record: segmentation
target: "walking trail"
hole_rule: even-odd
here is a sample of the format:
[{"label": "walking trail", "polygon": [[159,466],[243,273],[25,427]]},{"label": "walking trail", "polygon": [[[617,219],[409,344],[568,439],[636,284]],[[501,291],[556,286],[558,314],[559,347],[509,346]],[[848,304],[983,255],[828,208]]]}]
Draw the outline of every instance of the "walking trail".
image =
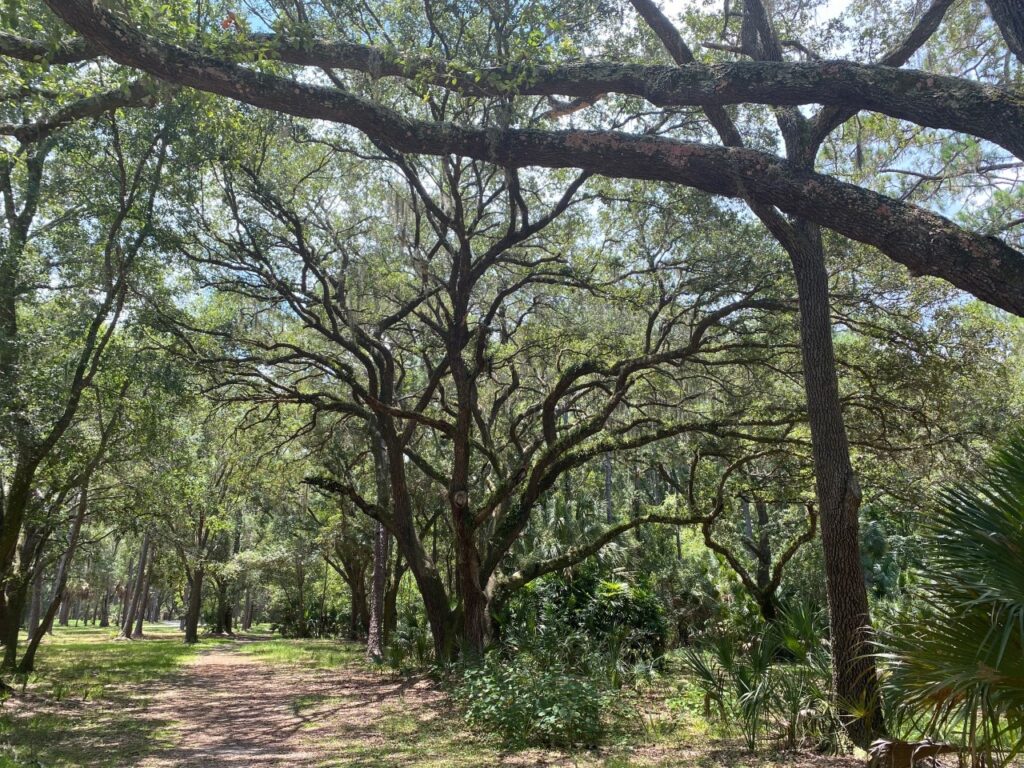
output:
[{"label": "walking trail", "polygon": [[[355,666],[332,669],[306,669],[293,665],[269,664],[243,652],[238,642],[218,645],[201,652],[182,669],[182,673],[155,694],[147,707],[146,717],[174,723],[166,741],[172,745],[157,750],[138,764],[141,768],[229,766],[260,768],[335,765],[339,766],[382,765],[381,758],[397,746],[388,725],[399,713],[415,713],[414,727],[438,717],[443,696],[427,678],[400,679]],[[387,761],[387,765],[405,765],[405,761]]]}]

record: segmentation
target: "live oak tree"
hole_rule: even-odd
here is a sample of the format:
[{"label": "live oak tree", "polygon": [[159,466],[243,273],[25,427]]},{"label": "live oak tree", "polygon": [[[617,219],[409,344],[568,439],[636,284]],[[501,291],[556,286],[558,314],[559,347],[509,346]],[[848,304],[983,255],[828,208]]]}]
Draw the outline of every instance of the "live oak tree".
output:
[{"label": "live oak tree", "polygon": [[[489,640],[494,602],[541,574],[578,561],[628,529],[655,520],[650,515],[613,526],[591,543],[546,561],[510,568],[505,556],[527,525],[538,500],[565,472],[605,453],[631,449],[682,432],[747,427],[742,407],[717,412],[702,365],[729,365],[729,354],[769,354],[743,338],[768,310],[786,310],[788,303],[772,298],[772,274],[737,268],[737,280],[716,285],[730,267],[710,267],[722,254],[707,246],[689,261],[660,215],[636,222],[637,246],[576,246],[554,231],[573,232],[581,223],[572,206],[601,198],[581,191],[585,176],[567,180],[567,193],[458,159],[434,164],[386,154],[395,171],[361,178],[347,154],[327,145],[298,156],[271,130],[244,153],[211,169],[221,188],[184,215],[202,227],[182,245],[202,284],[244,301],[229,324],[194,328],[222,344],[214,354],[196,342],[195,356],[217,378],[222,395],[266,405],[297,404],[359,422],[365,434],[362,455],[384,465],[389,481],[384,492],[372,491],[343,470],[317,482],[389,528],[420,589],[439,654],[480,653]],[[409,476],[422,474],[435,486],[456,546],[456,611],[414,519]],[[613,313],[604,320],[584,310],[590,294]],[[396,200],[383,211],[367,206],[367,200]],[[602,264],[601,249],[615,256]],[[666,515],[663,523],[687,521]]]}]

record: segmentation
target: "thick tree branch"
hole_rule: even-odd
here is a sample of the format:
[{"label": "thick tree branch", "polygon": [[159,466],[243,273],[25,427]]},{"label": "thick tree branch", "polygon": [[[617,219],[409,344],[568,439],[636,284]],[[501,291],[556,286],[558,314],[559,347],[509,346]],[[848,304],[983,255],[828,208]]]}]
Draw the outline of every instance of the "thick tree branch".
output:
[{"label": "thick tree branch", "polygon": [[965,231],[944,217],[849,184],[799,168],[772,155],[735,148],[710,147],[661,138],[600,131],[481,130],[413,120],[352,95],[245,69],[210,56],[196,54],[146,37],[88,0],[47,0],[55,12],[118,62],[145,70],[161,78],[292,115],[348,124],[401,151],[429,154],[460,154],[504,166],[576,167],[609,176],[677,182],[706,192],[769,204],[876,247],[917,274],[937,275],[989,302],[1017,314],[1024,314],[1024,255],[998,240]]},{"label": "thick tree branch", "polygon": [[[850,114],[865,109],[930,127],[950,129],[985,138],[1024,158],[1024,98],[1013,92],[964,79],[899,68],[909,42],[878,65],[836,60],[801,62],[747,60],[709,64],[698,63],[658,9],[645,0],[631,0],[665,45],[679,66],[652,65],[595,61],[555,66],[516,65],[459,70],[447,62],[428,58],[411,58],[376,48],[352,43],[266,38],[253,46],[253,56],[269,54],[288,64],[347,69],[381,77],[415,78],[471,96],[495,97],[512,95],[561,96],[593,101],[607,92],[639,96],[660,107],[701,106],[713,108],[707,113],[719,133],[727,132],[729,121],[721,106],[750,103],[780,106],[824,104]],[[937,12],[925,17],[936,24],[942,15]],[[907,39],[916,42],[922,34]]]},{"label": "thick tree branch", "polygon": [[0,55],[35,63],[58,64],[75,63],[92,59],[101,54],[87,41],[80,39],[72,39],[61,43],[56,46],[40,42],[5,32],[0,32]]},{"label": "thick tree branch", "polygon": [[160,84],[147,77],[137,79],[117,89],[77,100],[60,109],[49,116],[32,123],[24,124],[0,125],[0,135],[12,135],[20,141],[27,143],[36,142],[48,136],[58,129],[75,122],[101,116],[120,108],[150,106],[157,103]]}]

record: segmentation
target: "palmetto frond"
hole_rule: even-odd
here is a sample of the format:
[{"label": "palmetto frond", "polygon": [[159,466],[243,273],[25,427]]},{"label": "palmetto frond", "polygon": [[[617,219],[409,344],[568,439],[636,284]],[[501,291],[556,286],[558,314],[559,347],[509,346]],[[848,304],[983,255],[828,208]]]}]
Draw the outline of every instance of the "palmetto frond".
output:
[{"label": "palmetto frond", "polygon": [[1024,747],[1024,433],[1019,434],[995,456],[978,479],[946,490],[941,497],[941,508],[929,525],[929,566],[926,609],[912,620],[904,623],[890,639],[891,686],[907,705],[923,713],[923,724],[933,731],[958,732],[974,753],[988,753],[991,762],[1007,761]]}]

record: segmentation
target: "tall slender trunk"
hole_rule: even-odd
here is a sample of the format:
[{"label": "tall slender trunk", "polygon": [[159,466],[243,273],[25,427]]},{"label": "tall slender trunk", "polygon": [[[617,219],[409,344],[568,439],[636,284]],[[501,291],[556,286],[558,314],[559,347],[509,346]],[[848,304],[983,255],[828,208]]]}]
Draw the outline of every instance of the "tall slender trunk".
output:
[{"label": "tall slender trunk", "polygon": [[30,637],[35,634],[39,626],[42,613],[44,575],[42,567],[37,567],[32,582],[28,617],[26,625],[27,635]]},{"label": "tall slender trunk", "polygon": [[819,227],[798,221],[799,247],[788,248],[796,278],[800,309],[800,332],[805,384],[820,521],[827,594],[830,617],[834,689],[843,709],[867,709],[867,717],[848,717],[847,728],[853,742],[864,748],[884,727],[872,641],[872,633],[867,595],[860,558],[858,513],[862,494],[853,469],[839,392],[830,310],[828,277]]},{"label": "tall slender trunk", "polygon": [[[139,597],[137,613],[134,629],[131,635],[134,639],[143,637],[143,623],[149,609],[150,593],[155,557],[155,553],[150,551],[145,579]],[[152,550],[152,542],[149,549]]]},{"label": "tall slender trunk", "polygon": [[370,624],[370,610],[368,597],[366,589],[364,571],[354,570],[353,579],[346,582],[349,586],[351,598],[350,605],[350,622],[349,631],[350,639],[355,640],[367,636]]},{"label": "tall slender trunk", "polygon": [[150,539],[149,532],[146,530],[142,542],[135,581],[131,593],[131,599],[127,606],[127,610],[122,621],[120,636],[126,638],[130,638],[142,597],[143,587],[145,581],[147,561],[149,551]]},{"label": "tall slender trunk", "polygon": [[193,571],[189,579],[188,590],[188,602],[184,625],[185,636],[184,642],[188,644],[194,644],[198,642],[198,627],[202,602],[202,590],[204,575],[204,569],[198,565]]},{"label": "tall slender trunk", "polygon": [[105,586],[100,606],[99,619],[99,628],[107,628],[110,624],[109,608],[110,592],[110,588]]},{"label": "tall slender trunk", "polygon": [[612,494],[613,484],[613,469],[611,453],[606,451],[603,456],[604,490],[604,499],[606,522],[609,524],[613,523],[614,515]]},{"label": "tall slender trunk", "polygon": [[131,590],[130,586],[135,570],[135,561],[133,555],[129,561],[127,572],[127,580],[122,588],[119,584],[115,589],[120,592],[120,599],[118,603],[117,614],[117,624],[118,628],[123,626],[127,613],[128,607],[131,601]]},{"label": "tall slender trunk", "polygon": [[405,571],[404,558],[399,554],[394,558],[395,563],[385,595],[384,608],[384,634],[385,646],[397,627],[397,601],[403,575]]},{"label": "tall slender trunk", "polygon": [[214,579],[217,589],[217,603],[215,611],[215,623],[213,629],[214,634],[232,634],[232,607],[229,599],[228,590],[228,584],[226,580],[215,576]]},{"label": "tall slender trunk", "polygon": [[297,625],[298,637],[305,638],[309,636],[308,629],[305,590],[305,570],[301,558],[296,557],[296,564],[297,586],[298,599],[297,603],[299,612]]},{"label": "tall slender trunk", "polygon": [[385,593],[387,586],[389,549],[390,549],[390,534],[384,525],[378,521],[375,532],[373,566],[371,585],[370,609],[367,646],[367,658],[377,663],[383,659],[384,652],[385,618]]},{"label": "tall slender trunk", "polygon": [[242,623],[242,631],[250,631],[253,621],[253,600],[251,596],[251,591],[249,587],[246,588],[245,596]]},{"label": "tall slender trunk", "polygon": [[[374,663],[382,661],[384,654],[384,614],[385,592],[387,585],[390,534],[382,522],[377,522],[375,529],[371,586],[371,594],[369,604],[369,624],[367,634],[367,658]],[[385,466],[385,451],[382,441],[376,433],[370,436],[373,448],[378,507],[389,515],[391,510],[391,493]]]},{"label": "tall slender trunk", "polygon": [[[6,647],[4,665],[13,665],[17,655],[17,641],[29,588],[25,572],[25,558],[18,556],[19,548],[18,544],[32,497],[32,485],[38,461],[22,456],[19,460],[10,479],[10,485],[2,501],[0,521],[0,580],[7,595],[7,609],[2,614],[3,624],[0,628],[0,636]],[[27,533],[21,549],[29,542]]]},{"label": "tall slender trunk", "polygon": [[15,667],[18,654],[19,633],[29,596],[33,574],[39,553],[44,541],[42,533],[35,527],[27,526],[24,537],[18,550],[18,563],[4,587],[5,605],[3,632],[0,638],[4,645],[4,653],[3,668],[9,670]]},{"label": "tall slender trunk", "polygon": [[755,502],[758,525],[758,535],[756,553],[757,562],[756,581],[758,588],[763,591],[767,590],[770,583],[771,576],[772,554],[769,524],[768,506],[766,502],[759,500]]},{"label": "tall slender trunk", "polygon": [[[24,612],[28,589],[26,584],[22,584],[20,580],[10,584],[8,589],[6,602],[7,618],[3,628],[3,635],[0,640],[4,645],[4,653],[3,668],[10,670],[16,666],[21,617]],[[17,573],[13,576],[17,580]]]}]

